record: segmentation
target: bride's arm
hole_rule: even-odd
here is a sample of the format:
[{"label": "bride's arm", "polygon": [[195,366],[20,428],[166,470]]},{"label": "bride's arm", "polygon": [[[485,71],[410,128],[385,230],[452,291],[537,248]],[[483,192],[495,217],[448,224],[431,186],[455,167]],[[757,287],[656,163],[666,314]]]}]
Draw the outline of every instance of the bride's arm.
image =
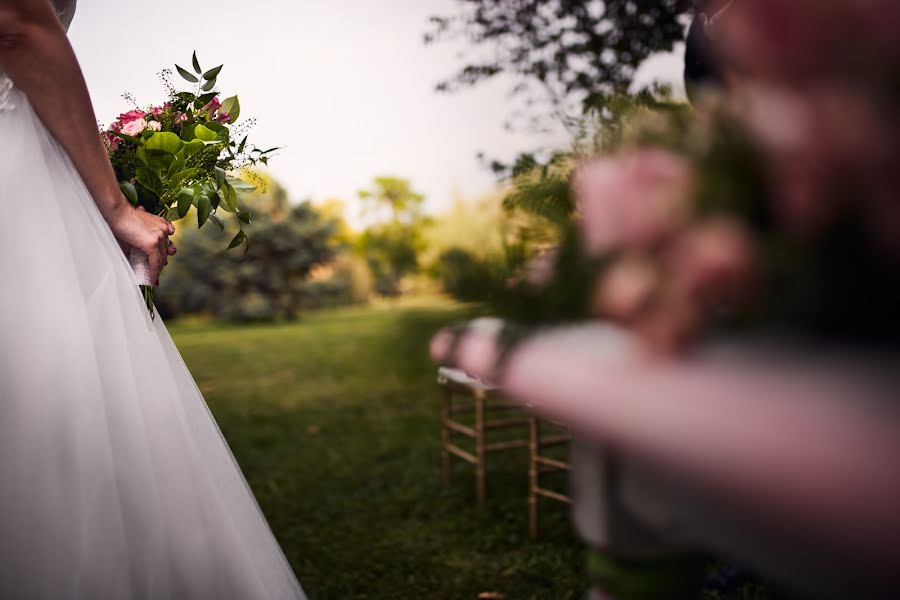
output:
[{"label": "bride's arm", "polygon": [[49,0],[0,0],[0,69],[10,77],[18,89],[25,93],[37,114],[68,154],[105,219],[119,239],[146,252],[150,258],[152,277],[156,279],[170,252],[167,236],[174,233],[174,227],[168,221],[135,209],[127,202],[118,187],[115,175],[98,132],[96,119],[85,82],[72,48]]}]

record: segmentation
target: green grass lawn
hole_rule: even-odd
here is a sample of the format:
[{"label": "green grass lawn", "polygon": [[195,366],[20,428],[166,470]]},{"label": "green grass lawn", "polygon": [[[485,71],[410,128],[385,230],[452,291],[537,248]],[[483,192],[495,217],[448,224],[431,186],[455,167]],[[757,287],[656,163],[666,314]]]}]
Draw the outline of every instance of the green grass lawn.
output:
[{"label": "green grass lawn", "polygon": [[565,508],[548,500],[542,506],[542,537],[534,544],[527,537],[527,461],[524,449],[489,458],[487,507],[476,510],[471,466],[459,464],[452,487],[444,489],[440,482],[439,400],[435,384],[435,367],[427,356],[427,341],[440,326],[465,316],[465,309],[443,301],[417,302],[311,313],[297,323],[276,325],[223,326],[194,322],[173,323],[169,329],[197,381],[304,588],[311,599],[380,598],[475,598],[483,591],[503,592],[506,599],[532,598],[561,599],[581,597],[584,587],[581,547],[570,532]]}]

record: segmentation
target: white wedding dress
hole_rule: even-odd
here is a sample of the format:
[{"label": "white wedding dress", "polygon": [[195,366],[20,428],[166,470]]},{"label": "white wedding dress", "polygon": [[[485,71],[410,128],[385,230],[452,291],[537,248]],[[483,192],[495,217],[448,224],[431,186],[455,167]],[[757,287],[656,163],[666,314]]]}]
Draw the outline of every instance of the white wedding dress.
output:
[{"label": "white wedding dress", "polygon": [[[0,72],[0,203],[7,220],[0,237],[0,345],[0,598],[5,600],[254,599],[280,600],[305,597],[161,319],[150,320],[129,264],[68,158],[33,111],[26,97]],[[75,0],[55,0],[63,23],[69,25]]]}]

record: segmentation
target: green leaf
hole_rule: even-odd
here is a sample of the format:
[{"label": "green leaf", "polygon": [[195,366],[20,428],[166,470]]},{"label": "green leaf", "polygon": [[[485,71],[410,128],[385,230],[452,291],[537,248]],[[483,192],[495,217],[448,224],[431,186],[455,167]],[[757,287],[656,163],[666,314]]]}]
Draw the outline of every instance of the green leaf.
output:
[{"label": "green leaf", "polygon": [[242,243],[243,243],[246,238],[245,232],[241,229],[235,236],[231,241],[227,249],[230,250],[237,247]]},{"label": "green leaf", "polygon": [[241,154],[244,150],[248,137],[246,134],[241,141],[239,145],[237,150],[237,154]]},{"label": "green leaf", "polygon": [[193,202],[194,194],[193,190],[185,186],[179,193],[177,201],[177,209],[179,218],[184,218],[187,214]]},{"label": "green leaf", "polygon": [[224,232],[225,226],[224,222],[219,216],[212,212],[209,216],[209,220],[219,227],[220,231]]},{"label": "green leaf", "polygon": [[215,97],[218,95],[218,92],[209,92],[198,97],[195,103],[196,108],[198,109],[207,104]]},{"label": "green leaf", "polygon": [[206,148],[205,143],[201,140],[197,139],[193,139],[185,144],[184,150],[186,158],[189,158],[195,154]]},{"label": "green leaf", "polygon": [[194,134],[197,139],[204,141],[215,141],[218,137],[216,133],[202,124],[198,124],[194,130]]},{"label": "green leaf", "polygon": [[258,187],[242,179],[229,176],[227,179],[228,183],[233,187],[238,194],[245,194],[250,193],[256,190]]},{"label": "green leaf", "polygon": [[202,169],[198,168],[190,168],[178,172],[170,178],[169,183],[170,188],[174,188],[186,181],[202,173]]},{"label": "green leaf", "polygon": [[237,208],[237,196],[233,187],[226,181],[222,189],[224,193],[223,199],[224,203],[221,207],[228,212],[236,212]]},{"label": "green leaf", "polygon": [[156,172],[149,168],[143,166],[136,169],[136,180],[142,185],[160,196],[162,191],[162,187],[160,179]]},{"label": "green leaf", "polygon": [[233,96],[223,100],[219,109],[219,113],[225,112],[229,114],[229,123],[233,123],[236,122],[240,114],[240,104],[237,96]]},{"label": "green leaf", "polygon": [[199,79],[183,68],[176,64],[176,68],[179,74],[186,80],[192,83],[198,83]]},{"label": "green leaf", "polygon": [[166,152],[173,155],[177,153],[181,150],[183,143],[175,133],[169,132],[157,132],[147,139],[145,145],[147,150],[158,150]]},{"label": "green leaf", "polygon": [[226,180],[226,173],[223,169],[219,167],[215,167],[214,170],[217,186],[220,188],[225,184]]},{"label": "green leaf", "polygon": [[208,81],[201,87],[202,92],[203,91],[208,92],[214,88],[216,84],[216,79],[212,79]]},{"label": "green leaf", "polygon": [[182,150],[175,155],[175,159],[170,166],[167,172],[167,176],[170,178],[177,173],[183,169],[186,158],[185,152]]},{"label": "green leaf", "polygon": [[175,156],[168,152],[162,150],[152,149],[148,149],[146,152],[148,159],[147,166],[159,173],[167,173],[171,165],[174,161]]},{"label": "green leaf", "polygon": [[202,72],[197,56],[196,51],[196,49],[193,53],[192,59],[193,67],[196,73],[199,74]]},{"label": "green leaf", "polygon": [[217,67],[209,70],[203,73],[203,78],[207,80],[214,80],[222,69],[223,65]]},{"label": "green leaf", "polygon": [[251,214],[246,211],[238,211],[237,216],[240,222],[247,224],[251,224]]},{"label": "green leaf", "polygon": [[198,227],[202,227],[204,225],[212,211],[212,205],[210,200],[205,193],[198,194],[197,202],[198,216]]},{"label": "green leaf", "polygon": [[230,130],[224,125],[220,123],[214,122],[207,122],[204,126],[213,131],[216,132],[218,138],[223,139],[227,139],[230,135]]},{"label": "green leaf", "polygon": [[137,206],[139,201],[137,191],[134,185],[129,181],[125,181],[123,180],[118,182],[119,187],[123,193],[132,205]]},{"label": "green leaf", "polygon": [[136,150],[136,156],[141,162],[145,164],[149,164],[149,158],[143,146],[139,145]]}]

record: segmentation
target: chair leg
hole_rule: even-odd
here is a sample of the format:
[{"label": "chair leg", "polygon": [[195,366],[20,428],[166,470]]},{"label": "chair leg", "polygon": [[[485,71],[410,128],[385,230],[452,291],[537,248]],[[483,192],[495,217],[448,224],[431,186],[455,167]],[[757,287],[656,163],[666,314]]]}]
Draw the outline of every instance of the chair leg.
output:
[{"label": "chair leg", "polygon": [[539,441],[539,423],[537,419],[532,417],[529,425],[530,429],[529,444],[529,493],[528,497],[529,519],[529,535],[531,540],[536,540],[538,536],[538,497],[536,491],[539,485],[539,467],[536,459],[538,455]]},{"label": "chair leg", "polygon": [[442,463],[442,481],[445,486],[449,486],[451,478],[451,457],[448,448],[451,442],[451,433],[448,423],[452,417],[453,409],[453,400],[451,390],[444,388],[442,391],[442,407],[441,412],[442,434],[442,453],[441,457]]},{"label": "chair leg", "polygon": [[483,396],[479,394],[475,398],[475,447],[476,463],[475,467],[476,475],[476,491],[477,505],[480,507],[484,505],[486,493],[485,476],[485,449],[484,406],[485,402]]}]

